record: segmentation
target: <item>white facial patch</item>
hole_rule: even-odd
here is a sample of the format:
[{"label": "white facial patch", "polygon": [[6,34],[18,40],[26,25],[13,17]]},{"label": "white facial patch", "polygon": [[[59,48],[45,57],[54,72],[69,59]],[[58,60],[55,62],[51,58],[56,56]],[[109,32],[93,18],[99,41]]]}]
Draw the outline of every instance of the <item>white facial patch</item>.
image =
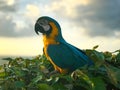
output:
[{"label": "white facial patch", "polygon": [[44,29],[45,31],[49,31],[50,30],[50,26],[48,25],[41,25]]},{"label": "white facial patch", "polygon": [[38,21],[38,23],[42,28],[43,26],[44,31],[49,31],[50,30],[50,26],[47,20],[41,19],[43,20]]}]

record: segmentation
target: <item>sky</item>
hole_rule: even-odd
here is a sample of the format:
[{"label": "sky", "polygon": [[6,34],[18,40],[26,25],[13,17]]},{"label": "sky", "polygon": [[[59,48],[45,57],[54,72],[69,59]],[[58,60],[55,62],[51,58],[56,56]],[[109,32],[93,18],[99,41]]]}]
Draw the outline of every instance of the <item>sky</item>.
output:
[{"label": "sky", "polygon": [[57,20],[62,28],[62,32],[63,36],[67,42],[81,49],[91,49],[91,48],[96,45],[100,45],[99,46],[97,50],[102,51],[110,51],[112,52],[116,50],[120,49],[120,9],[119,11],[120,5],[120,0],[0,0],[0,55],[4,55],[21,56],[19,55],[26,56],[34,56],[42,53],[43,44],[42,39],[42,35],[37,36],[34,30],[34,25],[37,19],[42,16],[48,16],[53,18]]}]

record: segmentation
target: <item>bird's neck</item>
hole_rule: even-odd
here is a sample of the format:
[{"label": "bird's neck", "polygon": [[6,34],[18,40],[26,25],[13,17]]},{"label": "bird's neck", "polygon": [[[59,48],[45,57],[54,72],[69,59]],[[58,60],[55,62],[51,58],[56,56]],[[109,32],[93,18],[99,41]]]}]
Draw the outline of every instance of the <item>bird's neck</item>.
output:
[{"label": "bird's neck", "polygon": [[47,46],[51,44],[59,44],[59,42],[58,42],[52,37],[48,38],[47,36],[43,36],[44,47],[45,46]]},{"label": "bird's neck", "polygon": [[64,39],[62,37],[61,30],[57,30],[61,28],[57,28],[57,26],[52,22],[50,22],[50,24],[52,27],[52,32],[48,35],[43,35],[43,39],[44,45],[45,46],[52,44],[59,44],[60,39]]}]

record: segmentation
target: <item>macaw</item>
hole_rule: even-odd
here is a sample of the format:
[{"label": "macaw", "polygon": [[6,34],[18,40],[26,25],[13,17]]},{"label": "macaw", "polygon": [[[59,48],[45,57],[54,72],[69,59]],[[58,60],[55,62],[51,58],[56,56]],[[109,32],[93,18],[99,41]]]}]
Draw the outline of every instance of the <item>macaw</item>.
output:
[{"label": "macaw", "polygon": [[35,26],[35,31],[38,35],[39,34],[38,32],[42,33],[43,37],[43,41],[44,45],[43,49],[44,53],[47,58],[51,63],[54,67],[55,71],[57,71],[61,73],[66,73],[71,72],[75,70],[80,67],[82,67],[86,65],[88,66],[93,65],[93,61],[81,50],[74,46],[70,44],[65,41],[62,35],[61,28],[57,21],[54,19],[50,17],[46,16],[43,16],[41,17],[36,21]]}]

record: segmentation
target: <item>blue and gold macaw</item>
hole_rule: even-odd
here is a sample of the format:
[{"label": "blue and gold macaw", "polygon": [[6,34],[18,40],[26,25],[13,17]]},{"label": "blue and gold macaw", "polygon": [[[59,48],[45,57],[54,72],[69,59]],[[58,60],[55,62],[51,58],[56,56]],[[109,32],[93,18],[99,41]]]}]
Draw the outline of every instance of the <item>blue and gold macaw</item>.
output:
[{"label": "blue and gold macaw", "polygon": [[85,65],[89,65],[87,66],[93,65],[93,63],[91,59],[81,50],[74,46],[66,42],[62,36],[61,29],[61,28],[57,21],[47,16],[42,16],[44,17],[41,17],[36,21],[35,26],[35,31],[38,35],[40,31],[43,35],[44,49],[43,48],[45,55],[52,64],[54,66],[55,70],[60,72],[61,73],[65,73],[74,71],[76,69]]}]

